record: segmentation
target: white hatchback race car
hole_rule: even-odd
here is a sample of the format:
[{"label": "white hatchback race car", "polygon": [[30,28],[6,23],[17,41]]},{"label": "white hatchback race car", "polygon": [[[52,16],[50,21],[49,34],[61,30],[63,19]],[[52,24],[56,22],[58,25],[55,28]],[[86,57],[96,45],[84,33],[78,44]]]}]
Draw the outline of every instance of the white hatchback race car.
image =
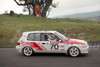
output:
[{"label": "white hatchback race car", "polygon": [[17,44],[16,49],[19,51],[17,52],[21,52],[26,56],[30,56],[34,54],[35,53],[66,53],[66,55],[69,55],[73,57],[79,56],[81,54],[87,54],[89,51],[89,46],[87,42],[83,40],[73,39],[68,38],[63,35],[60,33],[56,31],[31,31],[29,32],[24,32],[20,39],[19,40]]}]

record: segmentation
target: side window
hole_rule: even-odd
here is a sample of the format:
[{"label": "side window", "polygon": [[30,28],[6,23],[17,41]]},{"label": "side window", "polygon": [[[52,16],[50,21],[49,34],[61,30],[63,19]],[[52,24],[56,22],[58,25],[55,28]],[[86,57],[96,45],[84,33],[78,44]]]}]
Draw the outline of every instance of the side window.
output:
[{"label": "side window", "polygon": [[59,37],[58,37],[55,35],[51,33],[49,33],[48,36],[48,40],[51,41],[59,41],[60,40]]},{"label": "side window", "polygon": [[48,35],[44,33],[41,33],[41,41],[48,41]]},{"label": "side window", "polygon": [[55,35],[51,33],[42,33],[41,36],[41,40],[44,41],[59,41],[60,40],[59,37],[58,37]]},{"label": "side window", "polygon": [[32,41],[40,41],[40,34],[38,33],[30,33],[27,38],[27,40]]}]

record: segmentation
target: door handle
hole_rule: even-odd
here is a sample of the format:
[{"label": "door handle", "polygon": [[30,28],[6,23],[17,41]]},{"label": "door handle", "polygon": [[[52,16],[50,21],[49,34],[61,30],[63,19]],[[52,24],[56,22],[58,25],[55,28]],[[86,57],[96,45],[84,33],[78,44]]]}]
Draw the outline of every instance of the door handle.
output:
[{"label": "door handle", "polygon": [[41,43],[44,44],[46,43]]}]

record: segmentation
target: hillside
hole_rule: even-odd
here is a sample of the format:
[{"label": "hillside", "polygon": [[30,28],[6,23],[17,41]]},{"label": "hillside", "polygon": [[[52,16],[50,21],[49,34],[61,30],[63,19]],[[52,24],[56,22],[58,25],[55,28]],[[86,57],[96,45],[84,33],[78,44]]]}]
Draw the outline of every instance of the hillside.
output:
[{"label": "hillside", "polygon": [[43,30],[55,30],[61,32],[61,33],[66,35],[68,37],[74,38],[83,39],[87,41],[91,41],[100,40],[100,22],[98,21],[99,22],[95,21],[90,21],[75,19],[63,18],[65,19],[49,19],[37,17],[31,16],[19,15],[18,17],[17,15],[13,17],[12,17],[8,15],[0,15],[0,47],[13,47],[15,46],[17,41],[20,37],[22,34],[22,32],[27,31]]},{"label": "hillside", "polygon": [[66,18],[66,17],[79,19],[91,20],[96,21],[100,21],[100,10],[91,12],[80,13],[68,15],[58,16],[61,18]]}]

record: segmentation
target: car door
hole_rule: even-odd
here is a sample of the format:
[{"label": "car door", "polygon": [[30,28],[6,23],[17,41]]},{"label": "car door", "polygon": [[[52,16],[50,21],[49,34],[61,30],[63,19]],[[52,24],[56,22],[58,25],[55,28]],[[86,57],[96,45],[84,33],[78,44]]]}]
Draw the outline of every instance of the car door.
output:
[{"label": "car door", "polygon": [[47,33],[41,33],[41,43],[40,41],[41,45],[45,48],[45,50],[41,52],[47,52],[47,53],[51,52],[50,46],[51,48],[50,41],[49,43]]},{"label": "car door", "polygon": [[62,41],[59,37],[55,35],[55,36],[57,39],[58,40],[54,40],[50,41],[51,48],[51,52],[56,53],[63,53],[65,50],[65,43],[62,43]]},{"label": "car door", "polygon": [[41,39],[41,33],[30,33],[27,38],[27,44],[32,47],[35,52],[42,52],[46,51],[46,48],[42,45],[45,43],[46,45],[46,42],[43,42],[42,44]]},{"label": "car door", "polygon": [[57,36],[52,33],[45,33],[43,34],[42,32],[41,37],[41,44],[47,49],[46,52],[55,53],[60,53],[64,52],[65,44],[60,42],[63,41]]}]

